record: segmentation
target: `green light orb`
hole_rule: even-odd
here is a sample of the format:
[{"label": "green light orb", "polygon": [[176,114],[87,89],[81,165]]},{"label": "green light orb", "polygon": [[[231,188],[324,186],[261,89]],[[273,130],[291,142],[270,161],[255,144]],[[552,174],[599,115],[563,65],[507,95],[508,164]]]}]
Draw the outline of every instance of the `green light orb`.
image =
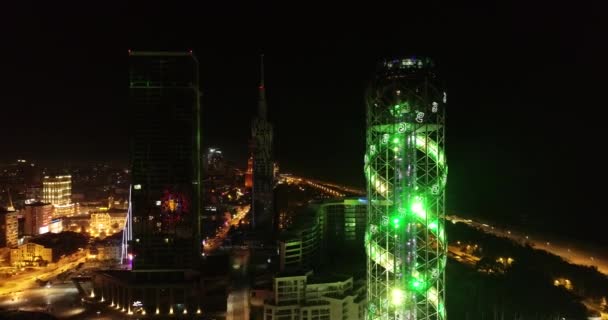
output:
[{"label": "green light orb", "polygon": [[426,217],[426,211],[424,208],[423,204],[420,200],[416,199],[412,204],[410,208],[412,213],[413,213],[418,217],[422,219],[425,219]]}]

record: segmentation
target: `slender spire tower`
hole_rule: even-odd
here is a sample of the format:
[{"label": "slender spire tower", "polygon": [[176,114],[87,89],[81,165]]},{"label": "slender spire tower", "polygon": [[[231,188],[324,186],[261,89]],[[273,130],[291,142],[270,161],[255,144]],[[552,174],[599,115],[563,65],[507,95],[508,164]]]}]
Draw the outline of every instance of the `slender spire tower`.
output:
[{"label": "slender spire tower", "polygon": [[258,118],[266,120],[267,118],[267,109],[266,98],[264,78],[264,56],[262,53],[260,56],[260,83],[259,88],[258,111]]},{"label": "slender spire tower", "polygon": [[252,224],[254,229],[263,230],[268,230],[272,227],[273,207],[272,203],[274,182],[272,154],[273,126],[267,121],[267,112],[266,91],[264,79],[264,55],[260,55],[260,77],[258,107],[258,112],[252,123],[252,142],[253,164],[253,182],[252,213]]}]

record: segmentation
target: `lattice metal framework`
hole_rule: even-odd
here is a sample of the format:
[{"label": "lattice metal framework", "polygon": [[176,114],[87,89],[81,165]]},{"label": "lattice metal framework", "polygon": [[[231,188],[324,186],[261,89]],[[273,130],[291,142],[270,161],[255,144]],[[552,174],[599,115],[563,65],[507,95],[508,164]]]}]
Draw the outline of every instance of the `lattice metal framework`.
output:
[{"label": "lattice metal framework", "polygon": [[447,247],[444,225],[445,187],[447,179],[447,166],[444,152],[446,92],[439,87],[431,59],[422,58],[406,58],[385,61],[380,67],[366,97],[367,109],[367,139],[364,170],[367,181],[368,209],[368,225],[365,238],[368,273],[368,298],[367,319],[445,320],[444,284]]}]

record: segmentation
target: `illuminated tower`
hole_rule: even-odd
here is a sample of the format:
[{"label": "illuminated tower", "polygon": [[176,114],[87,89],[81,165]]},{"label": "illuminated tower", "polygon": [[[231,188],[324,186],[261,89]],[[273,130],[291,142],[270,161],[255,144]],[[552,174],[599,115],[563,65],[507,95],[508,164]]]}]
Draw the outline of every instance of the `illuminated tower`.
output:
[{"label": "illuminated tower", "polygon": [[198,62],[192,52],[155,52],[129,51],[129,93],[132,181],[130,212],[132,220],[133,269],[186,269],[195,265],[200,255],[200,231],[201,155],[201,119]]},{"label": "illuminated tower", "polygon": [[246,188],[252,188],[253,184],[253,156],[251,156],[248,158],[247,165],[247,169],[245,175],[245,179],[244,183]]},{"label": "illuminated tower", "polygon": [[258,114],[254,119],[252,125],[253,165],[253,201],[252,205],[253,209],[252,223],[254,228],[264,229],[268,229],[272,228],[273,204],[272,206],[274,180],[273,171],[272,151],[273,129],[272,125],[267,121],[267,109],[264,79],[263,54],[261,57],[261,80],[259,88]]},{"label": "illuminated tower", "polygon": [[447,179],[447,166],[444,151],[446,93],[442,89],[434,72],[433,61],[425,58],[405,58],[385,61],[379,68],[366,97],[367,111],[367,143],[364,161],[364,170],[367,182],[368,206],[368,225],[365,238],[368,276],[368,298],[367,319],[381,319],[436,320],[445,319],[444,269],[446,264],[447,245],[444,225],[445,187]]}]

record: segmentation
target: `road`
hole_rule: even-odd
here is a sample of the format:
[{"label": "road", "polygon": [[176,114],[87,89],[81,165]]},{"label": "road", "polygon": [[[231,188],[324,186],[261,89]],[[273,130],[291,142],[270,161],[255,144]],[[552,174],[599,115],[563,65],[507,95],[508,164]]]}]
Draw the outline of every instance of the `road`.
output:
[{"label": "road", "polygon": [[204,254],[209,254],[218,249],[226,238],[231,227],[239,225],[242,219],[244,219],[249,211],[250,205],[243,206],[237,207],[237,210],[234,216],[231,220],[226,222],[216,233],[215,237],[205,240],[204,244],[203,249]]},{"label": "road", "polygon": [[296,176],[289,174],[281,174],[280,180],[287,183],[299,185],[302,184],[310,186],[323,192],[331,196],[340,197],[344,197],[349,194],[361,196],[367,194],[364,190],[343,186],[332,183]]},{"label": "road", "polygon": [[2,287],[0,287],[0,296],[7,295],[16,292],[22,291],[26,289],[38,286],[35,279],[48,280],[53,278],[61,273],[71,269],[75,269],[79,263],[85,262],[86,256],[84,253],[77,253],[70,257],[65,258],[56,263],[56,266],[51,268],[41,268],[31,272],[27,272],[13,277],[3,282]]},{"label": "road", "polygon": [[484,232],[498,236],[511,239],[522,244],[529,244],[537,249],[546,251],[560,257],[573,264],[589,266],[594,266],[603,274],[608,275],[608,254],[602,249],[579,243],[553,239],[546,236],[527,234],[510,229],[499,228],[489,224],[462,218],[452,215],[445,218],[454,223],[461,222]]}]

